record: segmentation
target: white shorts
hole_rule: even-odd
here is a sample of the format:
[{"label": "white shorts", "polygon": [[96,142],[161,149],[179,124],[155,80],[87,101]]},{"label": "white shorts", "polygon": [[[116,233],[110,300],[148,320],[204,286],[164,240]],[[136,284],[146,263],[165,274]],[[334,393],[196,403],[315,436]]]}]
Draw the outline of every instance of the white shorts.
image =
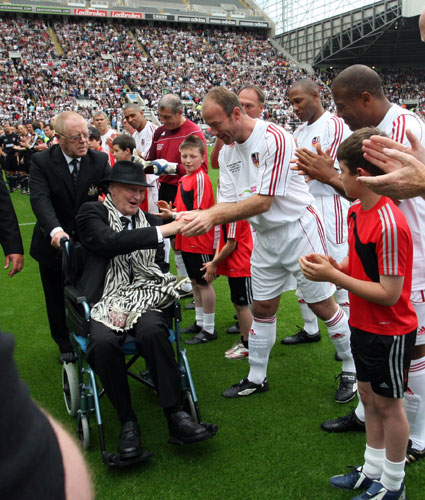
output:
[{"label": "white shorts", "polygon": [[418,327],[417,332],[416,341],[415,345],[425,345],[425,291],[411,291],[411,301],[417,316],[418,322]]},{"label": "white shorts", "polygon": [[304,299],[307,303],[316,303],[331,297],[335,292],[335,285],[325,282],[313,282],[304,277],[299,266],[298,257],[313,253],[327,254],[326,243],[322,219],[314,205],[307,207],[303,216],[296,221],[285,223],[278,227],[267,231],[257,233],[251,260],[251,268],[253,295],[254,300],[265,301],[279,296],[289,288],[292,276],[296,278],[297,286],[302,292]]}]

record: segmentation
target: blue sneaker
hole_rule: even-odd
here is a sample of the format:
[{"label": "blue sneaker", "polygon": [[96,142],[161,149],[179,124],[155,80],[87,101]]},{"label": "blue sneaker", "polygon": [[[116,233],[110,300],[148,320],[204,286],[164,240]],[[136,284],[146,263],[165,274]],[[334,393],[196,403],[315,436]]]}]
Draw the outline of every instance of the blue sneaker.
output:
[{"label": "blue sneaker", "polygon": [[353,490],[362,488],[365,489],[369,488],[372,484],[373,480],[367,477],[362,471],[362,467],[347,466],[353,469],[353,471],[349,473],[341,475],[333,476],[330,480],[330,484],[335,487],[341,489],[346,489]]},{"label": "blue sneaker", "polygon": [[396,491],[386,489],[378,480],[373,480],[372,485],[361,495],[356,496],[351,500],[406,500],[405,489],[404,482],[402,482],[400,489]]}]

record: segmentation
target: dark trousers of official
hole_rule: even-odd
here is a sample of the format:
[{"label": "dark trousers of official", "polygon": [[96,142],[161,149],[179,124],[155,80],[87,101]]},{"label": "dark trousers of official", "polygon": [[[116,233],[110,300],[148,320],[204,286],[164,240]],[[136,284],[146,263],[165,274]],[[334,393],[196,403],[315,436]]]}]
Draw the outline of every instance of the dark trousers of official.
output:
[{"label": "dark trousers of official", "polygon": [[62,270],[49,268],[39,263],[40,275],[45,298],[47,313],[52,338],[58,345],[61,353],[70,352],[74,352],[69,339],[69,332],[66,323],[64,296],[64,287]]},{"label": "dark trousers of official", "polygon": [[[140,317],[136,324],[127,334],[133,336],[139,353],[144,357],[149,368],[158,394],[161,407],[165,409],[176,407],[180,404],[181,390],[179,371],[176,361],[173,348],[168,338],[169,334],[165,314],[158,311],[148,311]],[[121,349],[120,341],[121,337],[105,325],[92,319],[90,319],[90,338],[87,350],[87,360],[100,379],[105,392],[116,410],[121,424],[134,419],[134,413],[132,409],[130,391],[126,372],[125,357]]]}]

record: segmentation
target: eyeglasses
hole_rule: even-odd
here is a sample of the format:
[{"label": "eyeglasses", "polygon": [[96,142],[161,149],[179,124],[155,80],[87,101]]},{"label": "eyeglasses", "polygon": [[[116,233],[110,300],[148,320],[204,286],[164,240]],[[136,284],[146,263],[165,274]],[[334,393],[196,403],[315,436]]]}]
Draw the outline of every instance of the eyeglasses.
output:
[{"label": "eyeglasses", "polygon": [[59,135],[69,140],[74,143],[76,143],[82,140],[86,141],[87,140],[89,139],[89,134],[87,133],[82,133],[72,136],[71,137],[64,134],[60,134],[59,132]]}]

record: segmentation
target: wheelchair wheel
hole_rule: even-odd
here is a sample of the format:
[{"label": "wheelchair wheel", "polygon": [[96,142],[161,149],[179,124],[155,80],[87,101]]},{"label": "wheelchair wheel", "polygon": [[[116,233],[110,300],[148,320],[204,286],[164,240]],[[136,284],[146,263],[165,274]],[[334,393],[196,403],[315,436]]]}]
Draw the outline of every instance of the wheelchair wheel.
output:
[{"label": "wheelchair wheel", "polygon": [[67,411],[70,416],[75,417],[80,406],[79,381],[76,368],[74,363],[64,363],[62,366],[62,382],[64,397],[65,404]]},{"label": "wheelchair wheel", "polygon": [[77,430],[78,434],[78,437],[84,450],[87,450],[90,445],[90,431],[88,418],[85,414],[80,414],[78,418],[78,426]]}]

